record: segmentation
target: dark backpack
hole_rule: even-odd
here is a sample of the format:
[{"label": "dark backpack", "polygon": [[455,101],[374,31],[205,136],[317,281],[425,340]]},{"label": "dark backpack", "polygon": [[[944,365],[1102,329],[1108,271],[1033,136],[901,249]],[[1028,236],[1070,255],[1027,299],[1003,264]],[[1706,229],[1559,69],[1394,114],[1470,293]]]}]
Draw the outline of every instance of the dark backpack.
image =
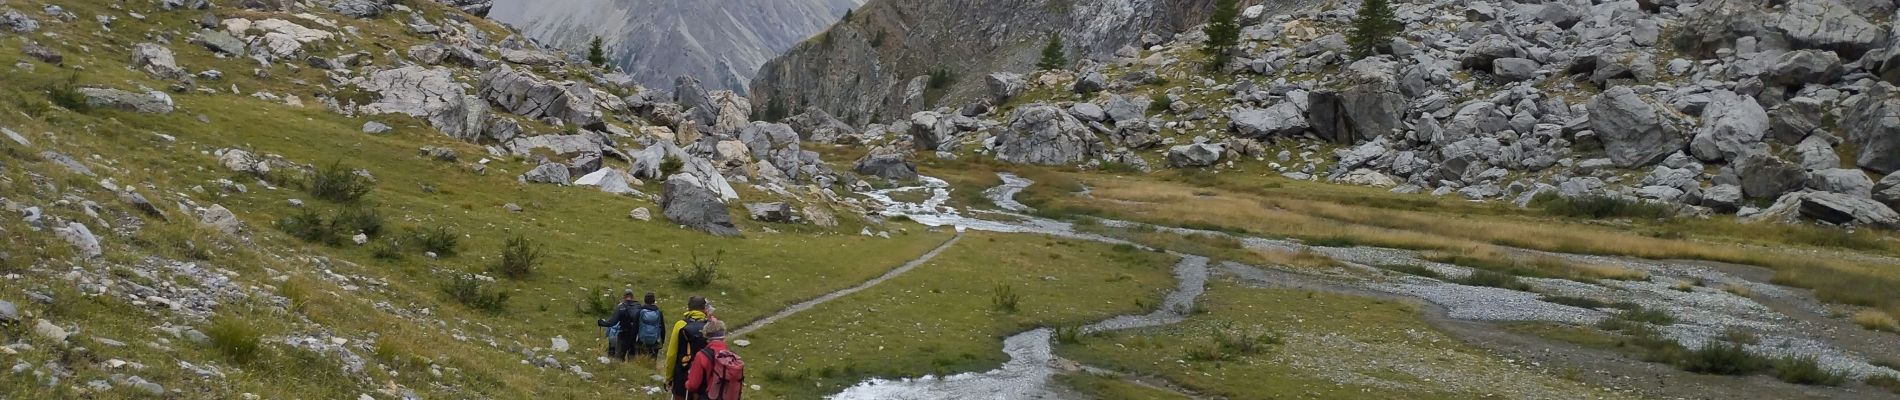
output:
[{"label": "dark backpack", "polygon": [[637,327],[638,322],[635,318],[641,310],[640,306],[636,304],[623,303],[616,308],[616,316],[619,320],[619,324],[615,327],[616,334],[620,332],[633,332]]},{"label": "dark backpack", "polygon": [[706,372],[704,392],[704,398],[710,400],[740,400],[744,385],[744,362],[738,355],[728,350],[724,350],[715,352],[709,348],[699,351],[701,355],[709,359],[711,370]]},{"label": "dark backpack", "polygon": [[662,315],[658,310],[643,308],[637,311],[638,319],[638,327],[636,341],[642,344],[649,345],[653,345],[659,343],[662,339]]},{"label": "dark backpack", "polygon": [[[697,320],[687,320],[679,335],[680,339],[680,345],[684,350],[679,354],[694,354],[705,348],[707,344],[707,340],[703,334],[703,329],[707,321],[703,319]],[[677,360],[673,360],[681,367],[690,367],[692,357],[683,357],[685,361]]]}]

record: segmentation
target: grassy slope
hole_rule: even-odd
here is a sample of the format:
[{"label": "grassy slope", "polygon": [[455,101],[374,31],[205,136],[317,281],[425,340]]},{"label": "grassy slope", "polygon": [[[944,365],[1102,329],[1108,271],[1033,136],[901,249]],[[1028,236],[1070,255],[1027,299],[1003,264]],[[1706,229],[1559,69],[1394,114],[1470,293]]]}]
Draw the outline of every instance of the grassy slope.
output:
[{"label": "grassy slope", "polygon": [[[1001,338],[1038,326],[1076,326],[1120,314],[1146,312],[1157,304],[1163,291],[1173,287],[1173,257],[1126,247],[1034,236],[973,233],[929,263],[881,285],[784,320],[748,335],[750,366],[768,396],[781,395],[792,398],[808,398],[836,391],[869,377],[907,377],[993,369],[1008,358],[1000,352]],[[998,285],[1008,285],[1020,298],[1020,312],[1000,312],[992,308],[992,297]]]},{"label": "grassy slope", "polygon": [[[1084,363],[1155,374],[1203,394],[1236,398],[1435,398],[1454,399],[1491,397],[1523,398],[1531,395],[1517,390],[1567,394],[1580,398],[1611,395],[1575,382],[1552,377],[1505,362],[1432,330],[1410,305],[1357,297],[1286,289],[1255,289],[1224,282],[1211,283],[1200,315],[1178,326],[1103,334],[1082,339],[1080,343],[1059,345],[1058,354]],[[1279,335],[1284,342],[1252,355],[1238,355],[1227,361],[1196,361],[1186,356],[1192,348],[1213,346],[1215,335],[1232,332]],[[1360,383],[1338,383],[1345,376]],[[1447,381],[1446,376],[1466,377]]]}]

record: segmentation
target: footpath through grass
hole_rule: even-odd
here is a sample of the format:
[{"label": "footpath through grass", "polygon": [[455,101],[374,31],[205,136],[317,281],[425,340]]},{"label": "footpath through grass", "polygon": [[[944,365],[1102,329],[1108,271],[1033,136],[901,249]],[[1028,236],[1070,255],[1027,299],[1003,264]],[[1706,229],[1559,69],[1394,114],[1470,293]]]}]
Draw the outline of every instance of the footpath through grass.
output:
[{"label": "footpath through grass", "polygon": [[817,398],[873,377],[897,378],[991,370],[1009,358],[1000,351],[1002,338],[1040,326],[1074,326],[1119,315],[1145,313],[1158,305],[1162,294],[1173,286],[1173,256],[1126,247],[1038,236],[972,232],[932,261],[880,285],[797,314],[745,336],[751,346],[744,349],[753,383],[763,386],[763,392],[747,394],[761,398]]}]

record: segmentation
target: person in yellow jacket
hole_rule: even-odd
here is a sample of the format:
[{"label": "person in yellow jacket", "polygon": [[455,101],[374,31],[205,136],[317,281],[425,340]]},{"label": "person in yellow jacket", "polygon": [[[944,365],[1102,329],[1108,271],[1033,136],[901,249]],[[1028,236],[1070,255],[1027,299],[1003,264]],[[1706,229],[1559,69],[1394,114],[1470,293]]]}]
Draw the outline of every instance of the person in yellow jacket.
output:
[{"label": "person in yellow jacket", "polygon": [[656,368],[665,372],[674,400],[683,400],[699,397],[694,393],[691,397],[685,385],[693,356],[708,344],[703,334],[703,329],[707,322],[713,319],[709,302],[703,296],[693,296],[688,299],[688,309],[669,331],[664,342],[668,344],[664,357],[659,359]]}]

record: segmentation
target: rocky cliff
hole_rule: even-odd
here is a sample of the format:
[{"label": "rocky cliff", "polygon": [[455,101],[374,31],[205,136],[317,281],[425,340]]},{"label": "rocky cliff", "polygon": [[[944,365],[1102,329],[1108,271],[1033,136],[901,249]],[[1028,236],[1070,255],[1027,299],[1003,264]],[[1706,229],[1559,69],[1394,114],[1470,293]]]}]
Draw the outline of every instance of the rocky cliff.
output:
[{"label": "rocky cliff", "polygon": [[[996,71],[1026,71],[1032,68],[1049,34],[1062,35],[1071,60],[1105,57],[1161,42],[1204,22],[1213,0],[1116,0],[1094,1],[1054,0],[875,0],[822,34],[797,45],[762,67],[752,82],[754,104],[780,105],[793,113],[814,107],[856,124],[901,117],[917,111],[941,107],[958,107],[981,97],[984,85],[981,77]],[[927,75],[942,69],[955,78],[942,88],[929,88]],[[1292,9],[1314,1],[1280,2],[1273,7]]]},{"label": "rocky cliff", "polygon": [[860,4],[863,0],[733,0],[711,1],[647,0],[497,0],[489,17],[514,26],[539,41],[580,55],[595,35],[601,37],[613,61],[642,84],[668,88],[677,76],[693,76],[714,89],[743,91],[758,67],[775,55],[836,21],[841,15]]}]

